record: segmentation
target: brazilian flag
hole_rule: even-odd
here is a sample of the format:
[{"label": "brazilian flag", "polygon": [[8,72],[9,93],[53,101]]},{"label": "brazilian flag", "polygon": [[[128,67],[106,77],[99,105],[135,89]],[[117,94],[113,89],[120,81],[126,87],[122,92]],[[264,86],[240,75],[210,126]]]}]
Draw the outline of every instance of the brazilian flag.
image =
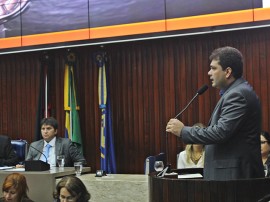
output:
[{"label": "brazilian flag", "polygon": [[64,99],[65,121],[65,137],[69,138],[73,142],[77,143],[78,148],[82,151],[83,150],[82,146],[82,142],[80,125],[79,114],[78,112],[80,108],[77,101],[76,90],[74,74],[74,70],[76,62],[76,57],[74,53],[73,52],[69,52],[67,56],[67,60],[65,65],[64,84]]}]

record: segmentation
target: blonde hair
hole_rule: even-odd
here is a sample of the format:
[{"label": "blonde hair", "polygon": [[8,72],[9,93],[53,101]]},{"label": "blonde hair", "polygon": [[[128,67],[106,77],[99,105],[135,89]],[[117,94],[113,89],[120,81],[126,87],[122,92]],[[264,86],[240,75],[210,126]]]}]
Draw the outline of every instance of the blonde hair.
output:
[{"label": "blonde hair", "polygon": [[[189,164],[191,161],[191,157],[193,149],[193,144],[187,144],[185,148],[187,161]],[[201,123],[196,123],[192,126],[194,127],[205,128],[205,125]],[[204,146],[203,144],[202,152],[204,152]]]}]

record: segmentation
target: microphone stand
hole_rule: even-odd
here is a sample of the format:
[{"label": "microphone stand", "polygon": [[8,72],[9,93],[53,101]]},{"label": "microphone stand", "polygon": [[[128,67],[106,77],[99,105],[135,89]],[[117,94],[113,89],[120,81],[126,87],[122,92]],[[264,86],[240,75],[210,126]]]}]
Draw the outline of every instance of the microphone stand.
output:
[{"label": "microphone stand", "polygon": [[185,107],[184,109],[177,114],[174,118],[175,119],[183,113],[189,106],[193,101],[199,94],[200,93],[196,93],[195,95]]},{"label": "microphone stand", "polygon": [[[170,173],[171,171],[171,164],[169,162],[168,141],[168,134],[166,131],[166,140],[165,144],[166,148],[166,152],[167,164],[165,168],[159,173],[157,175],[158,177],[162,177],[166,174],[164,173]],[[185,107],[185,108],[178,113],[174,118],[175,119],[183,113],[189,106],[197,96],[202,94],[209,88],[207,87],[209,86],[205,85],[203,86],[199,89],[195,95],[189,102]]]},{"label": "microphone stand", "polygon": [[[157,175],[158,177],[162,177],[166,174],[164,173],[170,173],[171,171],[171,165],[169,159],[168,143],[168,134],[166,131],[166,143],[165,141],[166,147],[166,154],[167,164],[165,168],[159,173]],[[177,114],[174,119],[175,119],[183,113],[189,106],[193,101],[199,94],[200,93],[196,93],[195,95],[185,107],[182,111]]]},{"label": "microphone stand", "polygon": [[157,177],[165,177],[163,176],[167,173],[170,173],[171,171],[171,165],[169,161],[168,146],[168,134],[166,131],[166,143],[165,141],[166,147],[166,154],[167,164],[165,168],[157,174]]}]

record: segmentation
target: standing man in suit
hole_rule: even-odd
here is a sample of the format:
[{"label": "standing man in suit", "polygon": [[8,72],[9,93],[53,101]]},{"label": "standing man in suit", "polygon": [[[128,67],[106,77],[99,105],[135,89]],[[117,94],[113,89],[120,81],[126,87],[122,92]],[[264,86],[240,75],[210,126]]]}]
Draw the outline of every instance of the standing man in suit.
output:
[{"label": "standing man in suit", "polygon": [[15,166],[18,162],[18,158],[13,148],[11,143],[11,139],[7,136],[3,135],[0,135],[0,166]]},{"label": "standing man in suit", "polygon": [[172,133],[177,136],[182,137],[183,142],[187,144],[202,144],[206,145],[205,152],[204,179],[211,180],[227,180],[264,177],[263,168],[260,151],[261,114],[261,108],[259,99],[247,81],[242,78],[243,70],[243,58],[240,51],[232,47],[222,47],[213,51],[210,57],[211,62],[208,74],[212,82],[212,86],[219,89],[222,95],[214,110],[210,119],[208,127],[202,128],[185,126],[182,122],[176,119],[171,119],[166,126],[166,131]]},{"label": "standing man in suit", "polygon": [[[47,161],[44,157],[45,153],[46,155],[47,144],[50,148],[48,154],[47,160],[51,167],[56,166],[57,166],[56,159],[57,155],[64,155],[65,157],[65,167],[73,167],[73,163],[79,161],[84,163],[85,164],[86,163],[85,159],[83,155],[78,149],[75,143],[72,143],[70,139],[66,138],[57,137],[57,134],[58,124],[57,120],[52,117],[48,117],[50,118],[46,118],[42,119],[41,124],[41,131],[43,139],[40,140],[35,142],[31,143],[28,154],[26,160],[39,160]],[[40,154],[42,151],[44,155]]]}]

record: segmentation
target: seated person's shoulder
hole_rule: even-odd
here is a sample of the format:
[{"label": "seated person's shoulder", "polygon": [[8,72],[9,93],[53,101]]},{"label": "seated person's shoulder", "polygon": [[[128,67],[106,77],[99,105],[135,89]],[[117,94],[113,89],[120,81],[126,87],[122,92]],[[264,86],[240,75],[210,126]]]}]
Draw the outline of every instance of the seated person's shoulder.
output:
[{"label": "seated person's shoulder", "polygon": [[11,139],[6,135],[0,135],[0,140],[2,141],[6,141]]},{"label": "seated person's shoulder", "polygon": [[71,143],[71,140],[68,138],[57,137],[57,140],[64,144],[68,144]]},{"label": "seated person's shoulder", "polygon": [[30,144],[31,146],[35,146],[41,143],[43,143],[43,139],[35,141]]}]

